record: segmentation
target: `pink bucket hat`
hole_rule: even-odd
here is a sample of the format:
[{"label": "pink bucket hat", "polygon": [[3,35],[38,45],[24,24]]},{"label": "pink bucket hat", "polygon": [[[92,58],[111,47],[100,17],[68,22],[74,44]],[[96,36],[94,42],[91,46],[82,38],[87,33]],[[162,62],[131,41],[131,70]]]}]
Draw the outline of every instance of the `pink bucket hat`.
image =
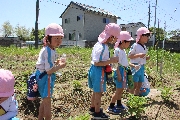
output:
[{"label": "pink bucket hat", "polygon": [[0,69],[0,97],[9,97],[13,95],[14,93],[15,78],[14,77],[11,71],[2,69]]},{"label": "pink bucket hat", "polygon": [[55,23],[52,23],[48,25],[45,29],[45,36],[49,35],[50,36],[64,36],[63,30],[61,26],[60,25]]},{"label": "pink bucket hat", "polygon": [[145,27],[142,27],[138,29],[136,34],[137,34],[136,42],[138,42],[141,36],[141,35],[146,34],[151,32]]},{"label": "pink bucket hat", "polygon": [[134,40],[131,36],[129,32],[125,31],[121,31],[120,34],[120,38],[118,38],[117,42],[115,44],[114,48],[118,47],[119,43],[125,40],[127,41],[131,41]]},{"label": "pink bucket hat", "polygon": [[110,23],[106,25],[104,31],[99,35],[98,40],[100,43],[103,43],[107,41],[107,40],[111,35],[118,38],[120,37],[120,33],[121,29],[120,29],[119,25],[118,25],[114,23]]}]

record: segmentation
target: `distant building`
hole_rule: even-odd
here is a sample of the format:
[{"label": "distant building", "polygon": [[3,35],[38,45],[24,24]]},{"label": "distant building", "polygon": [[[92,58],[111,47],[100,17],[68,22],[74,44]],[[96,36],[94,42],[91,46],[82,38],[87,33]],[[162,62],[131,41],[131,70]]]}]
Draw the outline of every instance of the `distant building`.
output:
[{"label": "distant building", "polygon": [[65,40],[82,40],[93,41],[97,41],[97,39],[99,35],[104,29],[106,24],[111,23],[117,23],[117,19],[119,19],[121,18],[103,9],[84,4],[71,1],[70,3],[65,10],[61,15],[60,18],[62,18],[62,26],[65,34],[64,39]]},{"label": "distant building", "polygon": [[180,41],[180,34],[170,37],[170,40],[175,41]]},{"label": "distant building", "polygon": [[[142,22],[138,22],[136,23],[132,23],[124,24],[120,24],[121,30],[130,32],[131,36],[135,39],[136,39],[136,34],[137,30],[141,27],[146,27]],[[150,40],[151,41],[154,39],[151,37]]]}]

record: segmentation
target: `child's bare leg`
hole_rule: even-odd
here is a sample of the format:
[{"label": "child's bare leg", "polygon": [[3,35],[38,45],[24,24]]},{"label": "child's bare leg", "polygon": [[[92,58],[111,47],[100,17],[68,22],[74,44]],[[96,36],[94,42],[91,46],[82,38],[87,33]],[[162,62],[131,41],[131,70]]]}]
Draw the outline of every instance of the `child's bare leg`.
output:
[{"label": "child's bare leg", "polygon": [[91,99],[91,107],[95,107],[95,103],[94,105],[95,99],[95,93],[93,91]]},{"label": "child's bare leg", "polygon": [[123,88],[116,88],[116,91],[114,95],[112,96],[111,103],[115,103],[117,99],[118,100],[121,100],[122,95],[123,91]]},{"label": "child's bare leg", "polygon": [[39,110],[38,120],[43,120],[44,114],[44,107],[43,100],[42,100],[40,105]]},{"label": "child's bare leg", "polygon": [[43,99],[44,108],[44,112],[45,120],[51,120],[51,98],[49,97]]},{"label": "child's bare leg", "polygon": [[130,89],[130,93],[133,94],[137,95],[135,92],[138,86],[138,82],[134,82],[134,88],[132,89]]},{"label": "child's bare leg", "polygon": [[135,95],[139,95],[140,93],[140,89],[142,85],[142,82],[138,82],[135,90]]},{"label": "child's bare leg", "polygon": [[101,102],[101,100],[102,92],[94,92],[95,96],[94,102],[95,108],[95,112],[98,113],[100,112]]}]

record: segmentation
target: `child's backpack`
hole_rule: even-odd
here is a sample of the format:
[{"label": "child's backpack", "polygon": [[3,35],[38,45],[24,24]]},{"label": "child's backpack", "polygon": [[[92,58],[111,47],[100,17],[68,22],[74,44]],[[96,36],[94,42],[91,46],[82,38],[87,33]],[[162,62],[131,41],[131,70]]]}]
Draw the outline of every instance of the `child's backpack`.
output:
[{"label": "child's backpack", "polygon": [[[38,87],[36,78],[36,74],[34,72],[29,78],[27,81],[27,99],[30,100],[36,100],[36,98],[40,96],[39,92],[38,91]],[[47,74],[46,70],[45,72],[43,72],[39,75],[39,79],[40,79],[45,75]]]}]

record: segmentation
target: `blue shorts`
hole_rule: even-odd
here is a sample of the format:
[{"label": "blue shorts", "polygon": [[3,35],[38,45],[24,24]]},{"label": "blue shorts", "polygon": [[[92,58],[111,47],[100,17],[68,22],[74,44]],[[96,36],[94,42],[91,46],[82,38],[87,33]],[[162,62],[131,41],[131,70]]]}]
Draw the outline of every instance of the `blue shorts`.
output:
[{"label": "blue shorts", "polygon": [[140,88],[140,90],[141,90],[145,89],[146,91],[141,93],[140,96],[147,96],[149,94],[150,90],[149,88]]},{"label": "blue shorts", "polygon": [[[40,72],[38,69],[36,72],[36,77],[38,86],[38,90],[40,94],[41,98],[45,98],[48,97],[48,74],[44,75],[41,79],[38,79],[40,74]],[[56,77],[55,73],[53,73],[52,75],[51,73],[50,82],[50,96],[52,97],[54,85]]]},{"label": "blue shorts", "polygon": [[141,67],[133,76],[134,83],[135,82],[144,82],[144,69],[145,71],[144,65],[141,65]]},{"label": "blue shorts", "polygon": [[[120,66],[119,69],[122,78],[122,81],[119,82],[117,77],[117,72],[116,71],[114,72],[114,76],[113,76],[114,81],[116,85],[116,88],[127,88],[127,77],[126,78],[124,78],[125,76],[124,75],[125,70],[124,67]],[[127,76],[127,73],[126,73],[126,76]],[[125,79],[125,80],[124,80]]]},{"label": "blue shorts", "polygon": [[10,120],[21,120],[19,118],[13,117],[13,118],[8,119]]},{"label": "blue shorts", "polygon": [[91,66],[88,73],[88,84],[89,88],[93,89],[94,92],[105,92],[106,90],[106,74],[104,71],[104,76],[102,76],[102,69],[103,71],[105,67],[100,66],[96,66],[92,65]]}]

